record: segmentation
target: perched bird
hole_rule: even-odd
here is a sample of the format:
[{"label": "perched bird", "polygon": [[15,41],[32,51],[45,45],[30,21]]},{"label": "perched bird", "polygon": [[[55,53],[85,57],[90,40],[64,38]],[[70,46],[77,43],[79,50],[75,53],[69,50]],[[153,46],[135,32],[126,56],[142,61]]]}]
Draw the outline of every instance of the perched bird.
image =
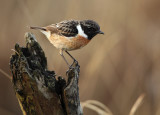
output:
[{"label": "perched bird", "polygon": [[63,54],[63,51],[65,51],[73,60],[77,62],[71,55],[68,51],[79,49],[83,47],[88,44],[95,35],[100,34],[104,34],[100,29],[100,27],[95,21],[91,20],[81,20],[83,21],[75,20],[66,20],[64,21],[44,27],[29,27],[32,29],[36,29],[40,30],[43,34],[45,34],[48,39],[56,48],[60,50],[60,54],[63,58],[69,67],[71,67],[70,66]]}]

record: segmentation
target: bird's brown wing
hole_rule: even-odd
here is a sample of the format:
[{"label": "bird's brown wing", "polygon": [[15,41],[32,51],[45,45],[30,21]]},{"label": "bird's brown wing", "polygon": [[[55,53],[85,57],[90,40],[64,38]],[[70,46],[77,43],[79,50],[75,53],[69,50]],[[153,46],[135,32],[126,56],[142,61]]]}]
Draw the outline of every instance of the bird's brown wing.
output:
[{"label": "bird's brown wing", "polygon": [[78,21],[72,20],[65,20],[67,21],[62,21],[62,22],[50,25],[45,28],[48,30],[52,32],[50,33],[54,33],[64,36],[69,37],[73,37],[77,35],[78,33],[78,31],[76,27],[79,23]]}]

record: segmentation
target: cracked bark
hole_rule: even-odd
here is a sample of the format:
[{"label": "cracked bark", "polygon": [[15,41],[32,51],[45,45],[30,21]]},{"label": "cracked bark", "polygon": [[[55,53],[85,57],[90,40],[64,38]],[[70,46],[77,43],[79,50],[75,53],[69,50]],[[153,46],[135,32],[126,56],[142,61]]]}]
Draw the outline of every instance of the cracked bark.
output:
[{"label": "cracked bark", "polygon": [[83,113],[80,105],[79,92],[78,82],[79,78],[79,67],[78,63],[74,63],[72,67],[72,69],[69,69],[66,74],[68,79],[67,81],[65,80],[60,76],[57,77],[54,71],[49,71],[47,68],[47,62],[44,51],[42,49],[39,44],[36,40],[33,34],[29,33],[25,33],[26,43],[26,47],[20,47],[17,43],[15,46],[15,54],[12,55],[10,61],[10,67],[12,74],[13,78],[12,76],[13,87],[20,106],[22,111],[24,115],[78,115],[82,115]]}]

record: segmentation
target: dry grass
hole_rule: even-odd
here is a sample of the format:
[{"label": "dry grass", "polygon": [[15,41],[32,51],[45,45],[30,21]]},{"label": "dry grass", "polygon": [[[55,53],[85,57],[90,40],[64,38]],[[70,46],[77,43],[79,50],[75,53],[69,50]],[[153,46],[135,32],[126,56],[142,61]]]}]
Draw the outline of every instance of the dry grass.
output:
[{"label": "dry grass", "polygon": [[[70,53],[78,60],[81,67],[80,80],[80,96],[82,102],[89,99],[92,100],[98,100],[108,107],[114,115],[128,115],[135,101],[140,93],[144,92],[146,96],[143,106],[136,111],[135,115],[154,115],[159,113],[160,109],[160,83],[160,44],[160,14],[159,16],[160,8],[160,2],[156,0],[124,0],[120,1],[112,0],[108,1],[102,0],[93,1],[89,0],[69,0],[65,1],[45,0],[26,0],[0,0],[0,15],[1,19],[0,23],[1,27],[0,34],[0,68],[9,74],[9,62],[12,52],[10,49],[14,49],[14,44],[18,42],[19,44],[24,45],[25,38],[23,40],[24,33],[31,31],[25,26],[43,26],[58,22],[67,19],[92,19],[98,22],[101,26],[101,30],[105,32],[104,36],[97,35],[86,47]],[[57,50],[47,41],[41,33],[32,31],[43,48],[46,54],[48,62],[48,68],[51,70],[55,70],[57,74],[64,76],[67,69],[67,67],[59,55]],[[21,114],[21,112],[14,94],[10,81],[5,79],[4,77],[0,77],[0,108],[10,111],[14,114]],[[91,115],[96,115],[96,113],[87,109],[84,114]],[[103,108],[99,107],[101,111]],[[1,76],[4,74],[0,73]]]},{"label": "dry grass", "polygon": [[143,100],[145,96],[145,94],[141,94],[136,101],[131,109],[131,110],[129,114],[130,115],[135,115],[135,114],[138,109],[142,104]]},{"label": "dry grass", "polygon": [[[99,115],[113,115],[113,114],[109,108],[102,103],[98,101],[94,100],[88,100],[84,102],[81,102],[81,105],[84,111],[84,108],[86,108],[90,109],[94,111]],[[130,111],[129,115],[136,115],[136,112],[140,107],[141,106],[145,96],[145,94],[141,94],[136,101],[132,107]]]},{"label": "dry grass", "polygon": [[97,113],[99,114],[97,115],[112,115],[112,113],[107,106],[106,106],[102,103],[98,101],[94,100],[88,100],[84,102],[81,102],[81,105],[83,109],[86,108],[90,109],[96,112]]},{"label": "dry grass", "polygon": [[0,73],[2,73],[4,77],[9,78],[7,79],[11,80],[11,76],[1,69],[0,68]]}]

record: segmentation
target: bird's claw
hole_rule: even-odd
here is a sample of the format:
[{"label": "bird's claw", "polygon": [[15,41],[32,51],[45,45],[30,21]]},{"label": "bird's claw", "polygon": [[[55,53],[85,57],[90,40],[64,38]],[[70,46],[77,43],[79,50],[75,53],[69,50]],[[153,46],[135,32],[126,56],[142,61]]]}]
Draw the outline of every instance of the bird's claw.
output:
[{"label": "bird's claw", "polygon": [[74,60],[70,67],[68,68],[70,69],[74,68],[78,65],[78,61],[74,59]]},{"label": "bird's claw", "polygon": [[68,71],[67,69],[66,74],[68,74],[70,70],[75,69],[78,65],[79,67],[78,62],[77,60],[74,60],[72,64],[70,65]]}]

